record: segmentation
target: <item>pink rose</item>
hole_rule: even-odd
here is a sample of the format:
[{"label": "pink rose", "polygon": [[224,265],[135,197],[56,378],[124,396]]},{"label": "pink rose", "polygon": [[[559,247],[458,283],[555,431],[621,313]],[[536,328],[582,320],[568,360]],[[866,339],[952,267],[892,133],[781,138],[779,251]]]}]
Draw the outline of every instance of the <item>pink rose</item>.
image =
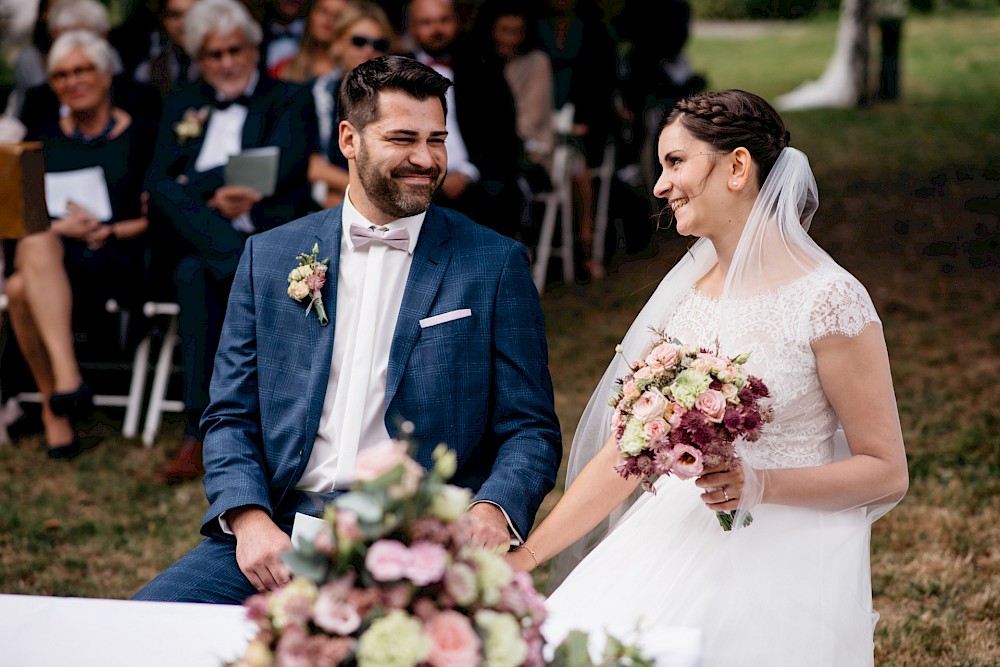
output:
[{"label": "pink rose", "polygon": [[638,399],[632,407],[632,414],[640,422],[645,423],[663,416],[668,403],[665,397],[659,391],[653,390],[646,390]]},{"label": "pink rose", "polygon": [[480,661],[481,641],[466,616],[458,612],[446,610],[430,618],[424,626],[430,642],[430,649],[427,661],[432,667],[477,667]]},{"label": "pink rose", "polygon": [[636,386],[635,380],[632,376],[628,376],[623,382],[623,395],[626,400],[634,400],[639,396],[639,392]]},{"label": "pink rose", "polygon": [[430,542],[417,542],[410,547],[410,559],[405,570],[405,576],[418,586],[425,586],[440,581],[444,575],[447,559],[447,551],[441,545]]},{"label": "pink rose", "polygon": [[732,384],[724,383],[721,388],[720,391],[727,401],[731,403],[738,403],[738,388]]},{"label": "pink rose", "polygon": [[708,373],[712,367],[712,363],[709,357],[703,356],[699,356],[693,360],[691,364],[691,368],[703,373]]},{"label": "pink rose", "polygon": [[685,480],[695,477],[701,474],[704,468],[701,452],[695,448],[688,445],[678,445],[674,447],[673,452],[675,459],[670,471],[679,478]]},{"label": "pink rose", "polygon": [[652,366],[671,367],[678,361],[678,351],[676,346],[670,343],[664,342],[653,348],[645,359],[646,363]]},{"label": "pink rose", "polygon": [[710,389],[699,395],[696,400],[694,407],[700,411],[708,421],[715,423],[721,423],[724,416],[727,402],[726,397],[719,391]]},{"label": "pink rose", "polygon": [[336,635],[348,636],[359,628],[362,620],[356,608],[344,601],[337,587],[325,586],[320,589],[315,602],[312,613],[315,624],[321,628]]},{"label": "pink rose", "polygon": [[664,441],[671,427],[663,418],[657,418],[645,423],[643,429],[645,437],[650,443],[655,445]]},{"label": "pink rose", "polygon": [[621,410],[616,408],[613,413],[611,422],[612,430],[616,430],[621,428],[627,425],[627,417]]},{"label": "pink rose", "polygon": [[465,563],[456,563],[445,572],[444,579],[444,589],[460,606],[468,606],[477,600],[477,581],[475,571]]},{"label": "pink rose", "polygon": [[403,543],[393,540],[378,540],[369,547],[366,557],[365,566],[375,580],[383,582],[397,581],[403,577],[410,560],[410,554],[408,549]]},{"label": "pink rose", "polygon": [[407,457],[407,447],[405,443],[394,440],[388,439],[358,453],[354,474],[356,480],[363,481],[374,481],[397,466],[402,464]]},{"label": "pink rose", "polygon": [[657,369],[657,368],[648,366],[644,366],[634,372],[634,377],[636,381],[640,381],[649,378],[653,377]]},{"label": "pink rose", "polygon": [[666,415],[665,415],[668,422],[672,429],[676,429],[680,427],[681,419],[687,410],[677,403],[672,403],[670,407],[670,412]]}]

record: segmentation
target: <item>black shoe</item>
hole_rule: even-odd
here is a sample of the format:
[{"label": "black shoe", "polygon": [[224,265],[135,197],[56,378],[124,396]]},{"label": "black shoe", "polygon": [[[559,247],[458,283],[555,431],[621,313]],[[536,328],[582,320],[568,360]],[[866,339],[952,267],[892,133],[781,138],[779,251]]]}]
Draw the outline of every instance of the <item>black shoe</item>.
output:
[{"label": "black shoe", "polygon": [[75,438],[70,444],[49,448],[47,451],[48,457],[52,459],[71,459],[77,457],[83,451],[79,442]]},{"label": "black shoe", "polygon": [[93,392],[85,382],[81,382],[80,386],[73,392],[59,394],[53,393],[49,399],[49,407],[55,415],[69,417],[73,422],[85,419],[93,413]]}]

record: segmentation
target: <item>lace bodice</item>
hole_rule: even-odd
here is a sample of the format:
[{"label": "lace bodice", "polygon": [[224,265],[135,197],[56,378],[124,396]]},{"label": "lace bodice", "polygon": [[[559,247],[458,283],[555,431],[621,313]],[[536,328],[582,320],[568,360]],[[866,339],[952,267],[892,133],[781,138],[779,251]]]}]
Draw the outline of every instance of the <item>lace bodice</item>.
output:
[{"label": "lace bodice", "polygon": [[[738,443],[739,452],[751,466],[758,468],[804,467],[824,464],[833,461],[833,437],[839,422],[821,387],[811,343],[828,335],[856,336],[869,324],[879,320],[867,291],[853,276],[839,270],[823,268],[815,271],[775,290],[727,304],[725,310],[728,328],[722,352],[731,355],[751,351],[747,370],[767,383],[774,400],[775,419],[765,426],[762,437],[755,443]],[[720,334],[721,303],[693,289],[679,301],[666,329],[668,334],[686,343],[711,346]]]}]

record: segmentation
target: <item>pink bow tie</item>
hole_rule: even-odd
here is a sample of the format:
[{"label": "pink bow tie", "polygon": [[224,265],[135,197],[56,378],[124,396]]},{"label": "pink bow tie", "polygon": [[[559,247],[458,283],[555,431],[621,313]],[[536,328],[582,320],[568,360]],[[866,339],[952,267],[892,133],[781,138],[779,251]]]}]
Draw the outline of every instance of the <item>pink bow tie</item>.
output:
[{"label": "pink bow tie", "polygon": [[352,224],[350,228],[350,235],[355,248],[362,248],[371,243],[382,243],[392,248],[406,251],[409,247],[409,231],[405,229],[397,229],[391,230],[375,227],[367,228],[360,225]]}]

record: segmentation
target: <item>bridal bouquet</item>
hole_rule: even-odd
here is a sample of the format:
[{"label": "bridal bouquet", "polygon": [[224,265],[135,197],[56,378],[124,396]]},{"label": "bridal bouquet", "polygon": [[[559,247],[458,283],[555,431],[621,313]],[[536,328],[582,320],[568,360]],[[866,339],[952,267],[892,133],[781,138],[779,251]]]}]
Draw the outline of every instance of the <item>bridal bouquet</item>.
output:
[{"label": "bridal bouquet", "polygon": [[[624,477],[643,476],[643,489],[650,491],[656,476],[671,474],[683,479],[698,477],[705,468],[736,464],[738,458],[734,443],[739,437],[752,442],[759,438],[763,424],[772,418],[768,388],[760,379],[747,373],[743,367],[750,355],[746,352],[730,359],[704,348],[681,344],[656,331],[654,340],[643,358],[629,362],[630,373],[619,380],[621,387],[609,402],[613,406],[612,429],[619,451],[619,462],[615,469]],[[718,512],[718,517],[723,529],[730,531],[735,512]],[[619,345],[615,352],[624,353]]]},{"label": "bridal bouquet", "polygon": [[[247,600],[248,617],[257,624],[257,633],[236,667],[322,666],[393,667],[545,667],[540,627],[545,618],[544,601],[527,573],[514,573],[500,554],[464,547],[462,526],[471,497],[469,490],[446,484],[458,466],[455,453],[440,444],[433,454],[434,467],[428,472],[407,455],[407,443],[390,440],[359,454],[355,485],[326,508],[323,527],[314,540],[284,555],[295,576],[285,588],[253,596]],[[590,667],[594,665],[585,649],[587,639],[576,633],[557,649],[553,667]],[[636,650],[609,639],[603,667],[653,667]]]}]

